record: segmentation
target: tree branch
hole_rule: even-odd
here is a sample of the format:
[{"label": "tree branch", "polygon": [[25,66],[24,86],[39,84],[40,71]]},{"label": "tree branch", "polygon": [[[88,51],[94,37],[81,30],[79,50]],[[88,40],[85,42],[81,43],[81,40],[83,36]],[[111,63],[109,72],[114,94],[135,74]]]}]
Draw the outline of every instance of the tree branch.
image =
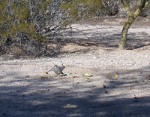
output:
[{"label": "tree branch", "polygon": [[127,15],[130,16],[131,15],[130,8],[130,2],[127,0],[121,0],[121,3],[126,11]]},{"label": "tree branch", "polygon": [[138,3],[138,8],[134,13],[134,17],[135,17],[139,16],[142,11],[143,11],[146,6],[148,6],[148,2],[150,1],[146,0],[139,0]]},{"label": "tree branch", "polygon": [[138,2],[138,6],[140,9],[144,9],[147,5],[148,7],[148,4],[149,0],[139,0]]}]

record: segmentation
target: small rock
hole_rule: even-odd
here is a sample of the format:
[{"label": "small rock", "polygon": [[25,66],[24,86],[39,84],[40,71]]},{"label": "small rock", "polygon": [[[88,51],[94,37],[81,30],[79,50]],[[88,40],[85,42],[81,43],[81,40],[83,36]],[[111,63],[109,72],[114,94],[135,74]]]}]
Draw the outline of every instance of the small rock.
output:
[{"label": "small rock", "polygon": [[105,91],[105,94],[108,94],[108,91]]},{"label": "small rock", "polygon": [[107,86],[105,85],[103,85],[103,88],[107,88]]},{"label": "small rock", "polygon": [[139,102],[138,98],[136,97],[134,97],[134,102]]},{"label": "small rock", "polygon": [[73,108],[77,108],[79,106],[71,104],[68,104],[63,107],[66,109]]}]

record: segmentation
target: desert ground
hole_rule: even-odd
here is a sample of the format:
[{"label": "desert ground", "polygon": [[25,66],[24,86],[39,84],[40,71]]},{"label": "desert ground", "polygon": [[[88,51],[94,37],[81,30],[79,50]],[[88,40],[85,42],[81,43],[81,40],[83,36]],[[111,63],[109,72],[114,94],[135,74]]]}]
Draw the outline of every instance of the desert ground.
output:
[{"label": "desert ground", "polygon": [[[111,22],[106,24],[76,24],[72,25],[72,31],[67,31],[63,34],[66,35],[68,40],[74,39],[80,42],[76,44],[70,43],[61,48],[62,53],[56,57],[48,57],[32,59],[14,59],[8,60],[9,56],[1,56],[0,59],[0,117],[149,117],[150,115],[150,25],[135,25],[129,30],[128,41],[128,48],[125,50],[119,50],[117,47],[122,28],[121,23],[118,22],[119,25],[115,25]],[[63,71],[65,75],[60,76],[51,71],[47,72],[55,65],[53,64],[61,65],[61,60],[66,67]],[[100,44],[98,45],[94,45],[95,42]]]}]

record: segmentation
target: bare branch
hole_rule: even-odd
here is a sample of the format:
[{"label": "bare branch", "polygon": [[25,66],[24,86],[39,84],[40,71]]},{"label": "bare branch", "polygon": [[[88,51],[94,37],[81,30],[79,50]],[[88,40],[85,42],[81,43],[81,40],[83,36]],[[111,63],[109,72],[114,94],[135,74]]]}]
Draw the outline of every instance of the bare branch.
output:
[{"label": "bare branch", "polygon": [[139,0],[138,3],[138,8],[134,13],[134,17],[136,17],[140,15],[140,14],[148,4],[149,1],[147,0]]},{"label": "bare branch", "polygon": [[148,7],[149,0],[139,0],[138,2],[138,6],[140,9],[144,9],[147,5]]},{"label": "bare branch", "polygon": [[121,3],[126,11],[127,15],[130,16],[131,15],[130,8],[130,2],[127,0],[121,0]]}]

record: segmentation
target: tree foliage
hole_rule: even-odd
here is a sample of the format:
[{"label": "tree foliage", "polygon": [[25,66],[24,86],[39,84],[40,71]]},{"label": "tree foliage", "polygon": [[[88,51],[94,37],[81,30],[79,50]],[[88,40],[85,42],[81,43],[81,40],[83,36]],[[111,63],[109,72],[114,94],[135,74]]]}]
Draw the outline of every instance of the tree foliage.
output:
[{"label": "tree foliage", "polygon": [[29,38],[37,40],[41,40],[43,38],[42,35],[39,34],[37,30],[37,23],[32,19],[34,14],[35,17],[36,16],[40,14],[40,13],[43,14],[45,13],[48,6],[51,2],[51,0],[40,0],[39,4],[34,7],[34,13],[33,15],[32,9],[36,1],[32,0],[0,0],[0,15],[1,13],[0,22],[0,30],[1,34],[0,36],[1,40],[2,40],[8,37],[14,38],[19,33],[24,33],[29,36]]},{"label": "tree foliage", "polygon": [[38,55],[46,51],[45,45],[41,45],[44,43],[42,42],[47,42],[47,38],[43,35],[42,34],[42,30],[43,32],[46,23],[44,22],[46,21],[45,19],[48,7],[51,4],[52,0],[0,0],[0,15],[1,13],[0,20],[0,54],[8,53],[12,52],[11,49],[12,48],[19,48],[17,49],[22,50],[28,55]]},{"label": "tree foliage", "polygon": [[[80,19],[84,18],[83,17],[83,16],[87,18],[88,17],[94,16],[96,12],[99,12],[108,14],[109,16],[117,14],[118,10],[118,7],[114,7],[114,9],[113,9],[109,6],[115,6],[114,2],[115,3],[116,3],[115,0],[82,0],[64,0],[64,4],[62,4],[62,8],[65,9],[71,18],[68,19],[74,19],[70,21],[72,21]],[[122,50],[123,49],[126,47],[126,43],[128,30],[137,17],[141,15],[148,5],[149,4],[149,0],[120,0],[120,4],[122,4],[122,6],[125,10],[127,14],[127,18],[128,18],[124,25],[122,30],[122,34],[121,41],[119,46]],[[114,10],[116,12],[111,12]],[[83,9],[85,10],[81,10],[81,8]]]},{"label": "tree foliage", "polygon": [[[0,0],[0,15],[1,13],[0,22],[0,43],[5,43],[7,37],[8,38],[16,38],[18,34],[22,33],[27,36],[28,36],[29,39],[33,39],[38,41],[41,42],[41,41],[46,39],[46,36],[52,36],[54,35],[50,32],[56,32],[58,28],[59,27],[63,26],[65,27],[70,24],[74,22],[78,21],[82,19],[92,18],[96,16],[100,16],[102,14],[111,16],[117,14],[119,10],[119,6],[117,6],[121,3],[123,8],[126,10],[128,19],[123,28],[122,33],[122,37],[120,45],[120,48],[124,48],[126,44],[126,41],[128,30],[137,17],[142,13],[149,4],[149,0]],[[59,21],[57,20],[60,19]]]},{"label": "tree foliage", "polygon": [[65,12],[65,13],[67,20],[69,17],[71,21],[76,21],[86,18],[86,19],[88,18],[95,17],[97,14],[97,16],[101,14],[110,15],[115,15],[117,14],[119,10],[118,8],[118,4],[115,4],[119,2],[116,2],[112,1],[114,0],[63,0],[62,4],[61,2],[61,7]]}]

